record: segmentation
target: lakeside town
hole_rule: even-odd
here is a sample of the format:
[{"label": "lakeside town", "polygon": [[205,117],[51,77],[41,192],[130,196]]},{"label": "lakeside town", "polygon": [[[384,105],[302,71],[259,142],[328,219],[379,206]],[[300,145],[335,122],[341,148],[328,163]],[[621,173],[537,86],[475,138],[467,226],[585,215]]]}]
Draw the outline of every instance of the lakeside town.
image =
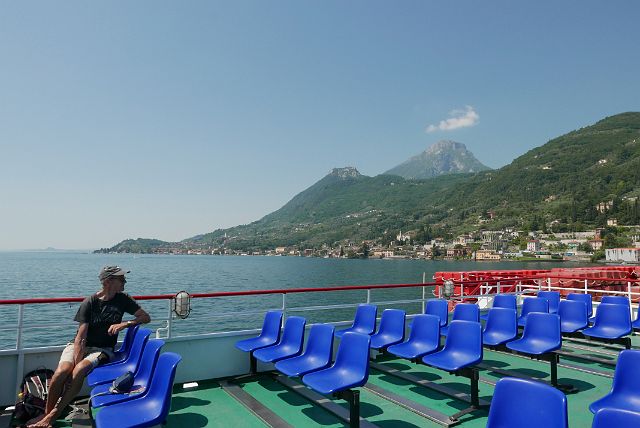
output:
[{"label": "lakeside town", "polygon": [[[556,233],[526,232],[508,228],[501,230],[485,230],[459,235],[452,239],[436,238],[424,243],[414,243],[414,233],[398,231],[394,241],[384,245],[376,240],[368,240],[357,242],[347,239],[329,245],[325,244],[318,248],[300,248],[296,246],[281,246],[265,250],[248,252],[227,247],[227,243],[233,241],[234,237],[225,235],[223,243],[218,246],[195,245],[183,242],[155,248],[152,253],[162,254],[209,255],[276,256],[294,256],[332,258],[420,259],[432,260],[521,261],[525,260],[546,261],[567,261],[588,262],[603,261],[615,263],[640,263],[640,226],[618,226],[615,221],[609,220],[607,229],[601,228],[585,231]],[[622,230],[632,246],[608,248],[611,244],[606,237],[606,231],[611,228]]]}]

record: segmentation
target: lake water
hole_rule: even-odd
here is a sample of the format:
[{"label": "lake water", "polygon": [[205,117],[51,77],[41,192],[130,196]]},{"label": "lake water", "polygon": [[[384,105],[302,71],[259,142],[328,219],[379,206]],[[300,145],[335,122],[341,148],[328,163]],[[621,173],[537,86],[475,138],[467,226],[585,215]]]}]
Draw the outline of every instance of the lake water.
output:
[{"label": "lake water", "polygon": [[[491,262],[400,260],[359,260],[286,257],[115,255],[51,252],[0,252],[0,299],[47,297],[85,297],[101,288],[96,275],[102,266],[116,264],[132,271],[127,278],[126,291],[132,295],[173,294],[181,290],[196,293],[228,291],[400,283],[420,283],[425,273],[428,283],[437,271],[491,270],[512,269],[546,269],[557,266],[570,266],[566,263],[536,262]],[[209,299],[192,299],[192,313],[187,320],[175,320],[172,327],[172,335],[181,335],[259,327],[265,310],[282,306],[282,297],[265,295]],[[25,305],[24,322],[29,327],[24,334],[24,347],[64,344],[73,338],[77,324],[72,321],[79,304]],[[362,302],[366,300],[366,291],[338,292],[287,295],[287,307],[315,306]],[[16,337],[17,306],[0,306],[0,349],[15,348]],[[371,293],[371,301],[418,299],[422,297],[422,288],[411,289],[377,290]],[[343,309],[317,310],[302,313],[310,322],[346,320],[353,316],[353,308]],[[169,311],[167,301],[139,301],[152,317],[151,329],[164,326]],[[412,313],[420,311],[420,303],[393,305]]]}]

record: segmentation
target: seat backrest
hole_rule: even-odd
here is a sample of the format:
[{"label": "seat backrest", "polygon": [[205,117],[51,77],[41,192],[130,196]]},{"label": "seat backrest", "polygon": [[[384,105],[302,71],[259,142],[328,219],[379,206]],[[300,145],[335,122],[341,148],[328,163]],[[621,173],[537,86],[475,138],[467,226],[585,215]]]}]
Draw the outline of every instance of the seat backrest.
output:
[{"label": "seat backrest", "polygon": [[433,300],[428,300],[425,309],[425,314],[436,315],[439,319],[439,325],[442,327],[448,325],[448,304],[446,300],[442,299],[431,299]]},{"label": "seat backrest", "polygon": [[405,311],[397,309],[385,309],[382,314],[378,332],[379,333],[391,334],[404,336],[405,326],[405,320],[406,316]]},{"label": "seat backrest", "polygon": [[529,340],[543,340],[557,346],[561,346],[562,342],[560,323],[560,317],[556,314],[534,312],[527,315],[527,321],[524,327],[522,338]]},{"label": "seat backrest", "polygon": [[604,326],[613,327],[624,329],[631,331],[631,319],[629,307],[620,304],[602,303],[597,308],[596,316],[594,324],[594,327]]},{"label": "seat backrest", "polygon": [[365,384],[369,374],[369,352],[371,339],[369,335],[351,332],[346,332],[342,337],[336,356],[335,364],[331,367],[348,370],[350,373],[354,373],[363,379]]},{"label": "seat backrest", "polygon": [[360,304],[357,308],[356,313],[354,318],[353,327],[361,327],[366,329],[372,333],[375,331],[377,312],[377,306],[369,304]]},{"label": "seat backrest", "polygon": [[579,301],[583,301],[586,304],[587,308],[587,316],[590,317],[592,316],[592,309],[593,311],[592,304],[592,298],[591,294],[571,293],[567,295],[567,300]]},{"label": "seat backrest", "polygon": [[139,362],[150,335],[151,334],[151,330],[144,328],[140,328],[135,336],[129,353],[123,364],[125,364],[134,370],[139,366]]},{"label": "seat backrest", "polygon": [[553,313],[557,312],[560,299],[560,293],[557,291],[538,291],[537,297],[547,299],[549,304],[549,312]]},{"label": "seat backrest", "polygon": [[277,310],[273,310],[267,312],[263,321],[262,331],[261,329],[260,337],[265,337],[274,338],[274,340],[278,340],[280,336],[280,332],[282,321],[282,311]]},{"label": "seat backrest", "polygon": [[440,338],[440,319],[436,315],[426,314],[421,314],[414,317],[409,339],[409,341],[417,341],[432,344],[439,344]]},{"label": "seat backrest", "polygon": [[333,353],[334,326],[327,324],[316,324],[311,326],[304,355],[309,356],[313,355],[321,361],[326,361],[327,365],[330,361]]},{"label": "seat backrest", "polygon": [[136,323],[136,325],[127,328],[126,334],[120,347],[117,351],[119,353],[128,354],[130,350],[133,343],[133,340],[136,334],[139,329],[140,325]]},{"label": "seat backrest", "polygon": [[507,294],[497,294],[494,298],[492,308],[504,308],[517,310],[517,305],[516,296]]},{"label": "seat backrest", "polygon": [[624,427],[640,427],[640,413],[628,410],[613,408],[602,408],[596,413],[593,421],[592,428],[601,428]]},{"label": "seat backrest", "polygon": [[478,322],[463,320],[453,320],[450,324],[443,351],[456,351],[467,356],[471,359],[475,358],[481,360],[483,358],[482,335],[482,325]]},{"label": "seat backrest", "polygon": [[484,331],[498,331],[515,336],[517,333],[517,313],[515,309],[511,309],[498,307],[494,307],[489,310],[487,320]]},{"label": "seat backrest", "polygon": [[149,412],[151,417],[158,418],[158,423],[162,423],[166,418],[169,412],[171,401],[173,383],[175,378],[176,369],[178,364],[182,359],[180,355],[171,352],[161,353],[158,359],[148,391],[143,400],[148,403],[144,410]]},{"label": "seat backrest", "polygon": [[496,385],[491,403],[486,428],[508,427],[529,428],[568,428],[567,400],[565,394],[552,386],[526,379],[506,377],[499,380]]},{"label": "seat backrest", "polygon": [[583,301],[575,300],[564,300],[559,302],[558,311],[561,321],[571,321],[580,323],[586,325],[588,321],[588,317],[587,306]]},{"label": "seat backrest", "polygon": [[279,343],[281,345],[287,345],[297,347],[299,350],[302,346],[304,336],[304,332],[306,323],[306,319],[302,317],[296,316],[291,316],[286,319],[281,339]]},{"label": "seat backrest", "polygon": [[629,398],[634,397],[636,401],[640,400],[640,391],[638,387],[638,381],[640,378],[640,350],[622,350],[619,354],[615,370],[611,393],[629,395]]},{"label": "seat backrest", "polygon": [[547,299],[541,298],[535,298],[532,297],[523,299],[522,311],[521,315],[523,316],[533,312],[537,312],[548,313],[549,311],[549,304]]},{"label": "seat backrest", "polygon": [[142,354],[138,370],[135,377],[135,386],[147,386],[153,374],[160,351],[165,342],[159,339],[150,339],[147,343]]},{"label": "seat backrest", "polygon": [[460,303],[455,306],[453,314],[452,320],[463,320],[468,321],[479,322],[479,309],[478,305],[471,303]]},{"label": "seat backrest", "polygon": [[630,307],[630,303],[629,299],[625,296],[611,296],[607,295],[609,296],[603,296],[600,303],[627,305],[625,306]]}]

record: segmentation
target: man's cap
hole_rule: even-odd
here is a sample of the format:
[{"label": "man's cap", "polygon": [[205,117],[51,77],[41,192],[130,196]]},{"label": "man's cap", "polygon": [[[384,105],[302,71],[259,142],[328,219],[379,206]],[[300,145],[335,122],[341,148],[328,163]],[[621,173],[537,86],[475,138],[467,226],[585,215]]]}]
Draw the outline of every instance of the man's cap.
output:
[{"label": "man's cap", "polygon": [[126,271],[122,268],[118,266],[104,266],[100,271],[99,276],[99,280],[102,281],[110,277],[115,276],[123,276],[131,271]]}]

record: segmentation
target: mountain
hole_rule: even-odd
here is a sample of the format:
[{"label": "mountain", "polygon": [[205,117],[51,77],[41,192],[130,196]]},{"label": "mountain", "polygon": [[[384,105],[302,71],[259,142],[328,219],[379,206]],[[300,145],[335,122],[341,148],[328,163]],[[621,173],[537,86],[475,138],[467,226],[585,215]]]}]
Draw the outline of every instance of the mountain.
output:
[{"label": "mountain", "polygon": [[[616,217],[619,224],[639,224],[640,217],[640,112],[631,112],[608,117],[590,126],[570,132],[526,153],[500,169],[473,173],[447,174],[427,179],[406,179],[400,176],[385,174],[374,177],[363,176],[353,167],[337,168],[310,187],[297,195],[281,208],[252,223],[196,236],[174,244],[182,247],[225,248],[248,250],[294,245],[307,248],[331,245],[344,239],[359,240],[374,239],[389,243],[398,231],[432,231],[434,236],[447,236],[481,229],[494,230],[509,226],[527,230],[549,225],[555,231],[576,231],[605,225],[608,218]],[[145,251],[168,244],[161,241],[137,240],[105,250],[117,251],[146,246]]]},{"label": "mountain", "polygon": [[489,168],[476,159],[474,155],[468,150],[464,144],[448,140],[443,140],[434,144],[421,153],[411,158],[399,165],[385,172],[384,174],[396,175],[409,179],[426,179],[445,174],[464,173],[471,173],[489,170]]}]

